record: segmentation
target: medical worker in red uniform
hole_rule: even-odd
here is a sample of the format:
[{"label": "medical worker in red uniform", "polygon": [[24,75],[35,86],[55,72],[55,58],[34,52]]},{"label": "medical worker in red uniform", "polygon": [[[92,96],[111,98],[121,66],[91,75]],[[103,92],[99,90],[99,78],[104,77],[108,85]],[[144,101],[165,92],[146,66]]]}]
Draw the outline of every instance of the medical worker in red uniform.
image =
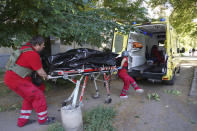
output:
[{"label": "medical worker in red uniform", "polygon": [[151,50],[151,56],[154,61],[154,63],[163,64],[164,62],[164,57],[162,56],[162,52],[158,50],[158,46],[157,45],[153,45],[152,49]]},{"label": "medical worker in red uniform", "polygon": [[40,36],[35,36],[25,45],[20,48],[21,51],[23,51],[20,55],[12,68],[8,68],[5,74],[5,78],[4,80],[6,85],[12,90],[16,93],[23,98],[23,102],[21,111],[20,112],[20,117],[19,115],[17,126],[22,127],[27,124],[31,123],[32,120],[29,120],[29,118],[33,109],[34,109],[37,114],[38,118],[38,121],[40,125],[46,125],[54,122],[55,117],[48,117],[47,112],[47,106],[45,97],[43,92],[45,89],[45,85],[41,84],[39,87],[33,84],[30,75],[24,75],[25,73],[24,72],[32,71],[36,71],[36,73],[44,79],[47,79],[47,75],[43,68],[42,67],[42,63],[39,55],[38,52],[42,51],[45,46],[44,43],[44,39]]},{"label": "medical worker in red uniform", "polygon": [[128,98],[127,93],[130,86],[131,84],[132,86],[137,93],[143,93],[144,91],[143,89],[139,88],[139,87],[136,82],[132,77],[128,75],[127,71],[128,67],[128,57],[129,53],[126,51],[125,50],[122,54],[123,58],[121,62],[121,66],[117,69],[119,69],[118,74],[118,76],[123,80],[124,84],[123,88],[120,95],[120,98]]}]

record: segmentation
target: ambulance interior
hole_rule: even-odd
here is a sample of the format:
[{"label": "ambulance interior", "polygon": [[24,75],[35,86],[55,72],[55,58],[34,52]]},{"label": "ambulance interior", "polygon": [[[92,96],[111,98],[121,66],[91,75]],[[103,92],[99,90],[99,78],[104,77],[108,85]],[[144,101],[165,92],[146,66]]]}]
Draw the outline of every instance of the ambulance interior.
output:
[{"label": "ambulance interior", "polygon": [[[166,61],[167,61],[165,45],[166,35],[166,24],[146,24],[148,25],[143,25],[137,26],[139,30],[138,32],[130,32],[128,40],[127,49],[128,52],[129,50],[129,59],[128,72],[129,72],[131,76],[141,76],[149,78],[157,79],[161,79],[161,78],[166,72]],[[138,44],[140,45],[138,47],[137,43]]]}]

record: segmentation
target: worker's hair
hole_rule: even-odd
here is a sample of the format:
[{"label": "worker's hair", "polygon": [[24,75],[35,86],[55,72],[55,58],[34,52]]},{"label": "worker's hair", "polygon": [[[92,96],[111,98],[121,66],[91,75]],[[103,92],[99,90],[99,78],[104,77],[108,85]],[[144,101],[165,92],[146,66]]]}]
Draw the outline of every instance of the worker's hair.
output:
[{"label": "worker's hair", "polygon": [[128,57],[129,56],[129,52],[127,51],[123,51],[122,54],[123,58],[124,56]]},{"label": "worker's hair", "polygon": [[38,44],[40,45],[45,42],[44,38],[42,36],[38,35],[37,35],[33,37],[32,38],[29,42],[32,46],[34,46]]}]

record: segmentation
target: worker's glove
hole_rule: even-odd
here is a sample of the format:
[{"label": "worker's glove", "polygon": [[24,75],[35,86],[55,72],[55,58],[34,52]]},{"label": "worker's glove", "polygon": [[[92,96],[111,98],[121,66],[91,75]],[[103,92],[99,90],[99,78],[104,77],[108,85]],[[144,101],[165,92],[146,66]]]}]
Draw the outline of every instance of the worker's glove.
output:
[{"label": "worker's glove", "polygon": [[116,68],[119,70],[122,69],[121,65],[120,67]]},{"label": "worker's glove", "polygon": [[51,79],[53,78],[49,75],[47,75],[47,80]]}]

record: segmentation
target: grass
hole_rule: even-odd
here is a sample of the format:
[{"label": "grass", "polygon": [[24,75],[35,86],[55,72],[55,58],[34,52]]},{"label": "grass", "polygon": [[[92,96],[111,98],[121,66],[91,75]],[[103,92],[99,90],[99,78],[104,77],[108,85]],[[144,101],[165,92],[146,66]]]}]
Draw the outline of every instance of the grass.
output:
[{"label": "grass", "polygon": [[43,81],[46,87],[46,89],[44,90],[48,91],[55,88],[53,88],[54,86],[54,85],[59,88],[63,88],[61,87],[65,88],[65,84],[67,87],[72,87],[75,85],[73,83],[67,80],[61,79],[57,79],[56,82],[52,82],[51,80],[47,81]]},{"label": "grass", "polygon": [[112,127],[113,118],[115,117],[116,113],[116,111],[111,107],[103,107],[100,106],[96,107],[96,108],[84,113],[83,118],[84,126],[84,130],[87,131],[113,131],[115,130],[113,126]]},{"label": "grass", "polygon": [[[116,113],[116,111],[111,107],[107,107],[99,106],[89,111],[84,112],[83,115],[84,131],[113,131],[115,130],[113,126],[112,127],[113,118],[115,117]],[[64,131],[64,129],[61,123],[57,122],[56,123],[49,125],[47,131]]]},{"label": "grass", "polygon": [[22,105],[22,103],[15,103],[17,104],[7,105],[0,105],[0,112],[11,111],[21,109]]},{"label": "grass", "polygon": [[5,96],[11,92],[12,92],[9,88],[4,85],[0,84],[0,89],[1,87],[0,91],[0,95],[1,97]]},{"label": "grass", "polygon": [[[89,111],[84,112],[83,115],[83,123],[84,131],[113,131],[115,130],[113,126],[112,127],[113,118],[115,117],[116,113],[116,111],[111,107],[107,107],[99,106]],[[57,122],[56,123],[49,125],[47,131],[64,131],[64,129],[61,123]]]},{"label": "grass", "polygon": [[56,122],[48,126],[47,131],[65,131],[62,125],[60,124],[62,123]]},{"label": "grass", "polygon": [[4,74],[5,72],[5,70],[4,69],[0,69],[0,76]]}]

